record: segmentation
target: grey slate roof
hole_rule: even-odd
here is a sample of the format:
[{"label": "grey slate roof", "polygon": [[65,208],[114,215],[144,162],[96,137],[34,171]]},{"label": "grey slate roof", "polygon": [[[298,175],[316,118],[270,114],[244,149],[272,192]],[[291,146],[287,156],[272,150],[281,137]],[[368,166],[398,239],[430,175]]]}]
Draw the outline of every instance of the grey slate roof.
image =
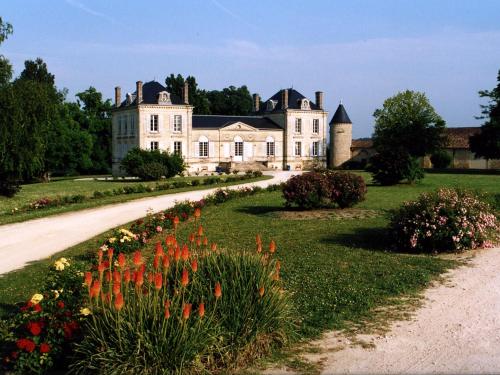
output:
[{"label": "grey slate roof", "polygon": [[283,129],[275,122],[268,118],[260,116],[230,116],[208,115],[192,115],[192,125],[193,129],[219,129],[232,124],[239,122],[243,123],[258,129],[281,130]]},{"label": "grey slate roof", "polygon": [[[143,84],[143,99],[142,103],[147,104],[157,104],[158,102],[157,97],[158,93],[163,91],[167,91],[166,87],[158,82],[154,81],[150,81]],[[181,98],[174,94],[170,92],[170,96],[172,104],[176,104],[180,105],[184,104],[181,99]],[[137,105],[136,94],[135,90],[133,94],[135,98],[131,104],[132,105]],[[126,99],[122,102],[120,107],[127,106]]]},{"label": "grey slate roof", "polygon": [[339,104],[339,105],[335,113],[330,122],[330,124],[331,124],[352,123],[348,116],[343,104]]},{"label": "grey slate roof", "polygon": [[[300,105],[299,100],[304,99],[308,99],[310,103],[311,110],[319,110],[318,106],[312,101],[293,88],[288,88],[288,109],[300,109]],[[282,110],[282,95],[283,89],[276,93],[266,101],[264,102],[259,111],[259,113],[264,113],[269,111],[266,111],[267,103],[270,100],[277,102],[275,109],[271,112],[274,112]]]}]

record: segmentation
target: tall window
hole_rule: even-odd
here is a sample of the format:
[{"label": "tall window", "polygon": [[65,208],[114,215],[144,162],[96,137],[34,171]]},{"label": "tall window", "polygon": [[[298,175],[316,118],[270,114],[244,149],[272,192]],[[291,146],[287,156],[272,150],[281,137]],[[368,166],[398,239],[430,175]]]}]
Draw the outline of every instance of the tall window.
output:
[{"label": "tall window", "polygon": [[199,139],[199,156],[202,157],[208,157],[209,155],[209,145],[208,138],[204,136],[201,136]]},{"label": "tall window", "polygon": [[295,121],[295,133],[301,133],[302,125],[302,119],[300,118],[296,118]]},{"label": "tall window", "polygon": [[301,142],[295,142],[295,156],[301,156],[302,152],[300,151],[302,151]]},{"label": "tall window", "polygon": [[243,142],[239,141],[235,142],[235,156],[243,156]]},{"label": "tall window", "polygon": [[135,117],[134,115],[130,115],[130,133],[131,135],[135,135]]},{"label": "tall window", "polygon": [[158,132],[158,115],[151,115],[150,120],[150,131],[153,132]]},{"label": "tall window", "polygon": [[153,142],[150,142],[150,149],[153,150],[158,150],[159,148],[159,142],[155,141],[151,141]]},{"label": "tall window", "polygon": [[319,119],[313,119],[313,127],[312,132],[316,134],[320,133],[319,132]]},{"label": "tall window", "polygon": [[174,144],[174,154],[181,155],[182,155],[182,142],[178,141],[175,141]]},{"label": "tall window", "polygon": [[275,156],[275,145],[274,138],[269,136],[269,137],[266,138],[266,154],[268,157],[271,156]]},{"label": "tall window", "polygon": [[176,132],[182,132],[182,116],[180,115],[174,115],[174,127],[173,131]]},{"label": "tall window", "polygon": [[317,141],[312,143],[312,156],[319,156],[319,141]]}]

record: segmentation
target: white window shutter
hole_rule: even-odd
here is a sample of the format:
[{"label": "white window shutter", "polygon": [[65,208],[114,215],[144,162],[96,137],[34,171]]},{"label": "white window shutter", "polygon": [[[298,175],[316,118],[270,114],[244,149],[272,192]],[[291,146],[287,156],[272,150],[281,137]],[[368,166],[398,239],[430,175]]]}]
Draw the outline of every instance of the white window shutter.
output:
[{"label": "white window shutter", "polygon": [[230,156],[230,143],[224,143],[223,146],[223,154],[225,158],[231,157]]},{"label": "white window shutter", "polygon": [[243,146],[244,146],[243,154],[245,162],[246,161],[252,159],[253,155],[253,144],[250,142],[244,142]]},{"label": "white window shutter", "polygon": [[193,142],[194,144],[194,155],[195,157],[199,157],[200,156],[199,149],[199,142]]},{"label": "white window shutter", "polygon": [[211,158],[215,157],[215,143],[209,141],[209,158]]},{"label": "white window shutter", "polygon": [[174,130],[174,115],[170,115],[169,119],[170,121],[170,132],[172,132],[173,134]]},{"label": "white window shutter", "polygon": [[304,142],[301,142],[301,157],[304,157],[306,154],[305,147],[306,149],[305,145],[306,146]]},{"label": "white window shutter", "polygon": [[323,145],[321,141],[319,141],[318,144],[318,156],[322,156],[323,152],[322,147],[323,149]]},{"label": "white window shutter", "polygon": [[314,154],[314,150],[313,148],[314,142],[311,142],[310,145],[309,151],[310,149],[309,156],[311,156],[311,158]]}]

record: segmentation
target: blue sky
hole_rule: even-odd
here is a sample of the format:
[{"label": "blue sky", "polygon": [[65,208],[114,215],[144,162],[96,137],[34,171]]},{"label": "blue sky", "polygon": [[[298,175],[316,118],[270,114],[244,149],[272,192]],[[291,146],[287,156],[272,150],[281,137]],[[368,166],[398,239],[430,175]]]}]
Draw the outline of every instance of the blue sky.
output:
[{"label": "blue sky", "polygon": [[14,26],[14,33],[0,48],[0,53],[11,59],[17,75],[22,69],[24,60],[42,57],[55,75],[58,88],[69,88],[69,98],[92,85],[112,99],[114,86],[121,86],[123,92],[133,91],[137,80],[148,81],[154,79],[162,83],[169,73],[193,74],[203,89],[218,89],[231,85],[247,85],[251,92],[257,92],[266,99],[279,89],[292,86],[312,99],[316,90],[324,90],[326,107],[332,115],[341,98],[353,122],[353,137],[370,136],[373,130],[373,111],[382,105],[384,99],[404,89],[422,90],[449,126],[480,125],[473,117],[480,114],[478,90],[494,88],[500,64],[500,0],[467,1],[457,0],[308,0],[245,1],[241,0],[165,0],[161,1],[71,0],[16,0],[1,2],[0,15]]}]

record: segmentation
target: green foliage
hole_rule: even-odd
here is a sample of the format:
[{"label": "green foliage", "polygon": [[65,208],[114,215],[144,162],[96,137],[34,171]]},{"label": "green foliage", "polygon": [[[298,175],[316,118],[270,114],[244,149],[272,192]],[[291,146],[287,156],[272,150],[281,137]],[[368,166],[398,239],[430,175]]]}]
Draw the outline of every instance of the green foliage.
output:
[{"label": "green foliage", "polygon": [[349,172],[338,172],[328,171],[325,175],[331,190],[331,200],[337,204],[341,208],[351,207],[364,200],[367,190],[363,177]]},{"label": "green foliage", "polygon": [[210,105],[208,99],[206,95],[206,91],[198,89],[195,77],[189,76],[185,79],[179,73],[176,77],[174,74],[170,74],[165,80],[166,87],[168,91],[177,96],[182,98],[183,90],[185,82],[189,83],[188,84],[188,95],[189,103],[194,106],[194,114],[211,114]]},{"label": "green foliage", "polygon": [[412,249],[412,251],[427,252],[453,251],[476,248],[482,246],[493,246],[489,240],[497,241],[499,226],[495,215],[489,205],[481,200],[477,195],[460,189],[448,189],[444,188],[433,192],[422,194],[417,200],[405,202],[400,208],[392,212],[389,227],[396,248],[400,250]]},{"label": "green foliage", "polygon": [[481,128],[481,132],[475,135],[470,137],[470,148],[476,157],[483,157],[487,159],[500,159],[500,69],[497,78],[497,85],[492,91],[485,90],[479,92],[480,97],[486,97],[490,99],[488,105],[482,105],[483,118],[487,118],[486,122]]},{"label": "green foliage", "polygon": [[405,181],[411,184],[420,180],[425,176],[423,170],[420,166],[419,159],[411,156],[405,151],[401,149],[397,149],[393,150],[385,150],[371,157],[367,170],[372,173],[372,177],[374,181],[382,185],[394,185],[400,182]]},{"label": "green foliage", "polygon": [[135,148],[130,150],[122,161],[121,166],[129,176],[135,176],[145,180],[159,180],[162,175],[168,178],[179,174],[184,171],[185,167],[182,157],[177,154],[171,154],[167,151],[153,150],[146,150]]},{"label": "green foliage", "polygon": [[451,155],[447,152],[443,150],[439,150],[432,154],[430,158],[433,168],[437,168],[441,169],[443,168],[447,168],[450,166],[452,159]]}]

